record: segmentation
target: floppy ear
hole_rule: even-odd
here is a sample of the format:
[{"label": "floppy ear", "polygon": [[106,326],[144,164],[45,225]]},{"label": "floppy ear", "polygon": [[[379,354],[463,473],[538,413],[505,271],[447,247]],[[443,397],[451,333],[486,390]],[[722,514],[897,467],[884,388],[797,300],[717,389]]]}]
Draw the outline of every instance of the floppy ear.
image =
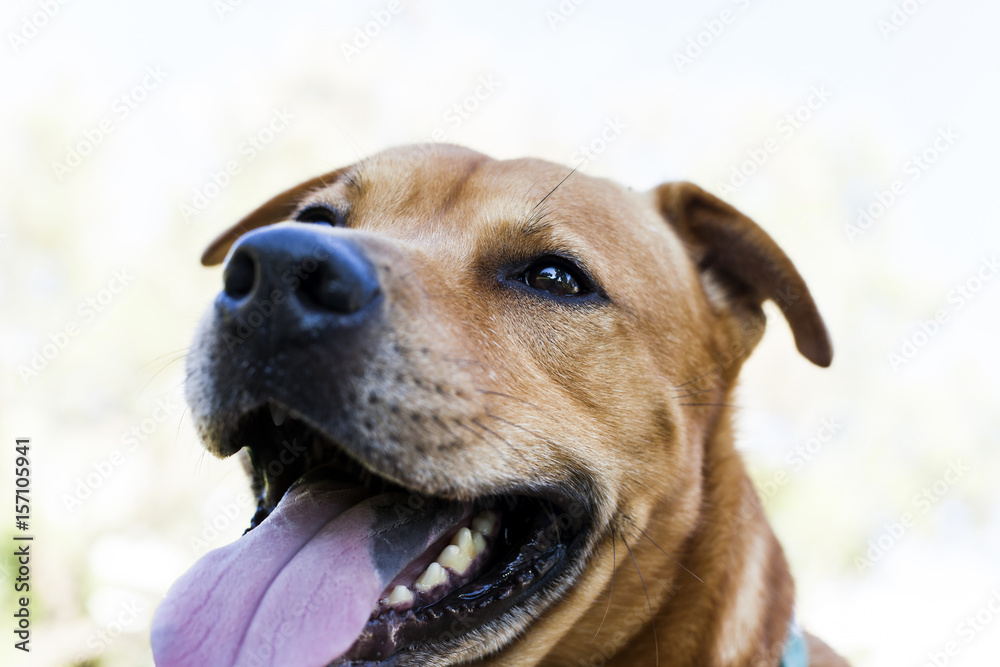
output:
[{"label": "floppy ear", "polygon": [[312,179],[290,189],[274,197],[215,238],[208,246],[201,257],[201,263],[206,266],[218,265],[223,261],[230,247],[240,236],[256,228],[286,220],[298,207],[303,199],[314,190],[331,185],[344,173],[345,169],[340,169]]},{"label": "floppy ear", "polygon": [[655,191],[660,211],[687,245],[700,271],[712,275],[724,288],[737,313],[763,321],[761,305],[768,298],[778,304],[790,326],[799,352],[815,364],[824,367],[831,365],[833,352],[827,330],[807,287],[791,261],[767,233],[733,207],[688,181],[662,184]]}]

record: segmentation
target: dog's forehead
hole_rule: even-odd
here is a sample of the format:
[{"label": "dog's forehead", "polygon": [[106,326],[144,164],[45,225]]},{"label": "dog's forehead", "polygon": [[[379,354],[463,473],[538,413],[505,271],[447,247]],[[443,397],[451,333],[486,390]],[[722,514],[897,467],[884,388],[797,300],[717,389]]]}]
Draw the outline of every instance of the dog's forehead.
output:
[{"label": "dog's forehead", "polygon": [[[367,231],[441,247],[455,247],[455,241],[480,244],[511,236],[529,236],[554,242],[558,246],[601,249],[605,255],[646,244],[650,237],[666,237],[668,228],[653,210],[649,197],[629,190],[612,181],[591,176],[561,165],[534,158],[498,160],[465,148],[447,145],[427,145],[387,150],[346,169],[343,180],[325,191],[316,192],[311,199],[347,199],[353,220]],[[450,243],[440,243],[446,236]]]}]

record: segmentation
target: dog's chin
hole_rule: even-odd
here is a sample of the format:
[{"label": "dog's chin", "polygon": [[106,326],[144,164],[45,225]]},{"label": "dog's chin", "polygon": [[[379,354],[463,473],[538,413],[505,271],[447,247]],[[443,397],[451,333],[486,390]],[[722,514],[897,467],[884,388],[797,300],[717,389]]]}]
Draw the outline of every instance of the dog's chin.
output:
[{"label": "dog's chin", "polygon": [[[378,497],[397,498],[393,509],[404,524],[408,513],[435,512],[449,517],[424,550],[403,568],[373,602],[371,615],[347,652],[330,657],[329,665],[445,665],[483,656],[503,647],[567,590],[577,577],[591,545],[591,514],[582,497],[569,488],[506,488],[472,498],[457,498],[453,489],[437,494],[385,474],[337,442],[311,418],[269,401],[242,413],[229,431],[231,452],[239,442],[248,454],[258,506],[247,533],[258,531],[301,486],[323,484],[357,491],[358,503],[377,502]],[[418,521],[395,532],[390,540],[417,541],[425,524]],[[326,593],[335,598],[341,593],[334,587]]]}]

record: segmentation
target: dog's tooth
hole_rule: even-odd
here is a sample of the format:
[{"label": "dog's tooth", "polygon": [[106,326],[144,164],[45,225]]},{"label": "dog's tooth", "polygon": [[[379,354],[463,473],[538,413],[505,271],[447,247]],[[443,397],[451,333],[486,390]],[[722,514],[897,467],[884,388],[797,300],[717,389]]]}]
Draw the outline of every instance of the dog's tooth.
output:
[{"label": "dog's tooth", "polygon": [[461,575],[468,571],[472,558],[470,553],[464,551],[458,546],[453,544],[446,546],[439,556],[437,561],[441,566],[449,568],[458,574]]},{"label": "dog's tooth", "polygon": [[472,539],[474,551],[477,556],[485,551],[487,546],[486,539],[482,534],[478,532],[474,532],[472,535]]},{"label": "dog's tooth", "polygon": [[489,536],[493,530],[496,522],[496,514],[489,510],[481,512],[472,520],[472,530],[481,534],[484,536]]},{"label": "dog's tooth", "polygon": [[417,581],[414,587],[420,592],[426,592],[438,585],[444,583],[448,580],[448,575],[442,566],[437,562],[432,562]]},{"label": "dog's tooth", "polygon": [[408,588],[401,585],[397,585],[393,589],[387,599],[387,603],[390,605],[397,605],[411,603],[414,599],[414,593]]},{"label": "dog's tooth", "polygon": [[270,415],[275,426],[281,426],[285,420],[287,413],[287,409],[279,406],[273,402],[269,402]]},{"label": "dog's tooth", "polygon": [[451,543],[458,547],[461,552],[468,557],[470,561],[477,555],[475,548],[473,534],[469,528],[462,527],[456,534]]}]

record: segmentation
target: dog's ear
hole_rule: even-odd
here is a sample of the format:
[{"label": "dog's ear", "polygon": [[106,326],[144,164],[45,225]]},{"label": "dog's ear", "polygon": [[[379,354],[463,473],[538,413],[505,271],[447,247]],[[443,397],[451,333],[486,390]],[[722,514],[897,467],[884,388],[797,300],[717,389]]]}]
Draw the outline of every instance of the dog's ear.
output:
[{"label": "dog's ear", "polygon": [[[655,192],[659,210],[687,245],[700,271],[713,277],[722,286],[735,311],[753,321],[764,321],[761,306],[764,300],[771,299],[780,307],[793,332],[796,345],[800,353],[815,364],[824,367],[831,363],[833,352],[827,330],[807,287],[791,261],[766,232],[733,207],[688,181],[660,185]],[[751,345],[762,335],[762,326],[744,325],[744,334],[752,336]]]},{"label": "dog's ear", "polygon": [[336,171],[314,178],[290,189],[274,197],[215,238],[203,252],[201,263],[206,266],[218,265],[222,262],[234,242],[245,233],[259,227],[280,222],[289,218],[298,207],[303,199],[312,191],[332,184],[343,174],[344,168]]}]

